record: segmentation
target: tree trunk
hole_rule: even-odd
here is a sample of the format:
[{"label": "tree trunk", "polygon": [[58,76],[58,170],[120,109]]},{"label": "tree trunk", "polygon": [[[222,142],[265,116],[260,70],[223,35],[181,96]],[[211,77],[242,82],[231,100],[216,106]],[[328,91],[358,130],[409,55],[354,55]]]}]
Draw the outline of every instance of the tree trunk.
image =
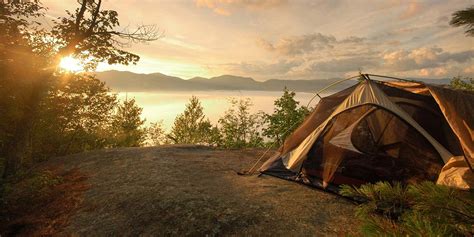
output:
[{"label": "tree trunk", "polygon": [[30,146],[30,140],[33,127],[38,111],[43,94],[47,86],[47,79],[50,77],[44,76],[39,76],[32,87],[30,96],[25,103],[25,111],[21,119],[15,123],[15,133],[10,141],[9,140],[6,146],[5,163],[3,175],[4,179],[16,173],[21,167],[24,161],[30,158],[32,152],[29,152]]}]

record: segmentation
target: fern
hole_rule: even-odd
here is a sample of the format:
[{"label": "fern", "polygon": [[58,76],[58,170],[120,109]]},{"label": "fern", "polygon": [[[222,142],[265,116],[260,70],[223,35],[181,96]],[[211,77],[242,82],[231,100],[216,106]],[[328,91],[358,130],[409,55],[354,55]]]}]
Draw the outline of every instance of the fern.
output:
[{"label": "fern", "polygon": [[424,182],[412,185],[404,186],[399,183],[391,184],[387,182],[378,182],[380,183],[363,185],[358,188],[345,185],[341,187],[341,195],[364,201],[364,203],[358,206],[356,210],[356,215],[362,222],[360,229],[361,235],[366,236],[472,236],[474,233],[474,193],[462,191],[443,186],[439,186],[431,182]]},{"label": "fern", "polygon": [[[406,189],[399,183],[391,184],[388,182],[379,182],[375,184],[362,185],[361,187],[357,188],[344,185],[340,191],[341,195],[351,197],[360,200],[364,200],[368,203],[360,208],[365,210],[365,212],[377,212],[392,219],[397,219],[403,212],[406,209],[410,206],[410,201],[412,198]],[[358,216],[363,215],[359,209]]]}]

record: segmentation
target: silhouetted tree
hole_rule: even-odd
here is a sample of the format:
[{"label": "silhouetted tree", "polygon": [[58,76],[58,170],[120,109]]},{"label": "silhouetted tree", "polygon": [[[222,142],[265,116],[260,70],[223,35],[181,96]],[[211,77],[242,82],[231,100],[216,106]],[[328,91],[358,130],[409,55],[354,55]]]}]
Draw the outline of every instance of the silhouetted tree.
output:
[{"label": "silhouetted tree", "polygon": [[117,30],[119,24],[117,11],[101,9],[102,0],[78,0],[79,7],[73,12],[66,11],[67,16],[56,19],[51,30],[42,29],[41,24],[33,19],[44,15],[44,9],[38,0],[31,1],[0,1],[0,73],[2,77],[0,89],[7,102],[11,102],[11,106],[6,106],[5,110],[12,113],[1,120],[0,129],[7,129],[5,137],[0,139],[1,153],[5,158],[4,177],[13,174],[20,166],[23,160],[28,156],[30,149],[31,134],[41,101],[49,91],[51,81],[61,77],[61,72],[57,71],[59,62],[64,56],[71,56],[81,59],[86,59],[86,69],[93,69],[100,61],[105,61],[111,64],[118,63],[123,64],[136,63],[140,57],[121,48],[131,43],[156,40],[160,35],[155,26],[138,26],[133,32],[127,29]]},{"label": "silhouetted tree", "polygon": [[450,25],[457,27],[464,26],[466,29],[465,34],[468,36],[474,36],[474,6],[471,6],[464,10],[460,10],[455,12],[452,14],[452,18],[450,22]]},{"label": "silhouetted tree", "polygon": [[35,123],[33,135],[33,155],[38,156],[46,157],[54,155],[63,155],[87,150],[104,148],[110,146],[112,142],[110,138],[111,137],[110,124],[112,120],[112,116],[117,104],[117,100],[115,95],[111,93],[104,83],[93,77],[77,74],[79,75],[72,75],[62,83],[57,83],[50,89],[46,98],[42,100],[37,119]]}]

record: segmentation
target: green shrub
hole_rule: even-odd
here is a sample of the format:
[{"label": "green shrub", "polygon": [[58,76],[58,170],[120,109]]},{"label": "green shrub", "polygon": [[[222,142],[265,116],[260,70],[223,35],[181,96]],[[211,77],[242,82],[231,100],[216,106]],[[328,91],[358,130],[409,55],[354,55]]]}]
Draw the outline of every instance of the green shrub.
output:
[{"label": "green shrub", "polygon": [[40,172],[37,172],[30,174],[19,172],[14,176],[8,180],[2,180],[2,183],[0,185],[0,206],[6,206],[22,204],[23,206],[28,204],[32,199],[38,198],[45,195],[49,190],[53,186],[57,185],[63,182],[62,178],[54,174],[50,171],[44,171]]},{"label": "green shrub", "polygon": [[380,183],[363,185],[358,188],[345,185],[341,188],[341,194],[348,197],[363,201],[363,203],[357,207],[356,215],[362,222],[360,230],[360,234],[364,236],[472,236],[474,233],[474,193],[437,185],[431,182],[425,182],[405,186],[399,183],[391,184],[387,182],[378,182]]}]

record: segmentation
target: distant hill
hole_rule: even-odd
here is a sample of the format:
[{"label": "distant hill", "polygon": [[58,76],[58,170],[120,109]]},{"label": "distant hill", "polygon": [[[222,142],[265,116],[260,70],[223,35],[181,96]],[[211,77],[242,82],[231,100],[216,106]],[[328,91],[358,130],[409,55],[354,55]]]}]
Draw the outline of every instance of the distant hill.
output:
[{"label": "distant hill", "polygon": [[[262,82],[253,80],[253,78],[230,75],[224,75],[210,78],[196,77],[188,80],[159,73],[143,74],[134,73],[126,71],[105,71],[96,73],[97,77],[108,85],[114,91],[142,92],[149,91],[198,91],[221,90],[242,90],[265,91],[281,91],[286,87],[291,90],[301,92],[313,92],[321,89],[341,79],[339,78],[307,80],[288,80],[272,79]],[[350,80],[338,84],[331,88],[331,90],[339,90],[355,84],[356,80]],[[450,79],[414,79],[436,84],[448,84]]]}]

